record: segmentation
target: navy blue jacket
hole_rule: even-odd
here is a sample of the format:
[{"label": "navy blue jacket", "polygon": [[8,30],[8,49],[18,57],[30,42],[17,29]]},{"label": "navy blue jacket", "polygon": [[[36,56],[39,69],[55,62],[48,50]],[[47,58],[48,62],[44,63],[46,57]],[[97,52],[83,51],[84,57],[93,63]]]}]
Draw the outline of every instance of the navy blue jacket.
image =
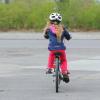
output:
[{"label": "navy blue jacket", "polygon": [[66,48],[63,41],[64,39],[64,38],[68,40],[72,39],[71,38],[71,37],[68,31],[64,28],[64,32],[63,30],[61,37],[61,39],[60,43],[57,39],[56,33],[55,35],[50,29],[47,29],[44,35],[45,38],[48,39],[49,39],[49,43],[48,48],[50,50],[65,50]]}]

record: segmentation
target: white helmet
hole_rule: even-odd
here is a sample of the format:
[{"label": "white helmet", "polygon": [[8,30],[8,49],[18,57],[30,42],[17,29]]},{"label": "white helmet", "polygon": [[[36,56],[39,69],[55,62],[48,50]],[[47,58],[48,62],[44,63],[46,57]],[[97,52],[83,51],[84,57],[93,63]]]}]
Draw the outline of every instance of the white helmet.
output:
[{"label": "white helmet", "polygon": [[52,21],[56,20],[60,22],[62,21],[62,16],[58,13],[51,13],[49,17],[50,20]]}]

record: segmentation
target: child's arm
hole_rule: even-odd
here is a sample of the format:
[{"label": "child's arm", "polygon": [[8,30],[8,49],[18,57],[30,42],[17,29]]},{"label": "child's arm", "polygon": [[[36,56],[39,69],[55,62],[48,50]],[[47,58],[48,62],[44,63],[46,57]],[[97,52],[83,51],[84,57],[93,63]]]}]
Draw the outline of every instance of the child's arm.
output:
[{"label": "child's arm", "polygon": [[44,33],[44,37],[47,39],[49,39],[49,37],[48,33],[49,29],[46,29]]},{"label": "child's arm", "polygon": [[67,40],[70,40],[72,38],[68,31],[64,28],[64,35]]}]

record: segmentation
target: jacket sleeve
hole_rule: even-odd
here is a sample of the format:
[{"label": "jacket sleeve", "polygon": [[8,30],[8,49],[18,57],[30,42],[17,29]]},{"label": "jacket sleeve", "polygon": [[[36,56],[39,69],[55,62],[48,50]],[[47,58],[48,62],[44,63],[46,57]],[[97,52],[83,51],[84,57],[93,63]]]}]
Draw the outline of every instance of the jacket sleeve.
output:
[{"label": "jacket sleeve", "polygon": [[64,28],[64,35],[67,40],[70,40],[72,38],[68,31]]},{"label": "jacket sleeve", "polygon": [[44,32],[44,38],[49,39],[49,34],[48,36],[49,29],[45,29],[47,30]]}]

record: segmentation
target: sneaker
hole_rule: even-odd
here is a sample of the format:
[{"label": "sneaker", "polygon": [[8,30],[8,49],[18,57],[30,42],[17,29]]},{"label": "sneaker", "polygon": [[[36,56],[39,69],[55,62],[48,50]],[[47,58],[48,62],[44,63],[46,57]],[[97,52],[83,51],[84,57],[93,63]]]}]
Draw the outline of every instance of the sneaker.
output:
[{"label": "sneaker", "polygon": [[50,69],[47,69],[46,74],[52,74],[52,69],[48,68]]},{"label": "sneaker", "polygon": [[68,74],[63,74],[63,80],[66,84],[67,83],[70,81],[69,78]]}]

